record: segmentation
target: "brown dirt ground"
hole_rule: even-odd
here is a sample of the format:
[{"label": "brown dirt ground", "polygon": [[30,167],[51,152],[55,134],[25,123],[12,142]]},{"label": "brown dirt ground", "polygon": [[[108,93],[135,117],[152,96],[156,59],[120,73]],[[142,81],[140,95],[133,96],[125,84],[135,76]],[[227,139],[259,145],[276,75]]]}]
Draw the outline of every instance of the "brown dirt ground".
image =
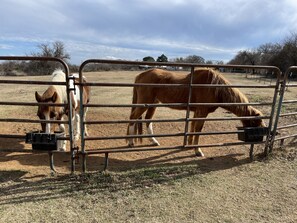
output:
[{"label": "brown dirt ground", "polygon": [[[176,164],[185,164],[198,163],[202,165],[216,167],[222,169],[248,162],[249,145],[244,145],[240,146],[233,146],[204,148],[205,157],[201,158],[195,157],[193,150],[183,151],[176,150],[164,151],[136,152],[126,153],[113,153],[109,155],[109,169],[118,171],[135,168],[143,166],[158,166]],[[0,138],[0,170],[17,170],[24,171],[24,178],[31,179],[35,179],[50,174],[49,163],[49,158],[47,153],[32,152],[30,144],[26,144],[23,139]],[[1,84],[2,101],[7,101],[9,97],[11,102],[21,100],[34,102],[34,95],[35,89],[42,93],[46,86],[41,86],[7,85]],[[101,102],[118,103],[124,102],[130,103],[131,97],[131,88],[123,90],[119,88],[111,89],[93,89],[92,98],[93,103]],[[130,109],[91,109],[88,113],[87,120],[105,120],[128,119]],[[133,82],[134,77],[138,72],[103,72],[101,73],[91,73],[87,76],[89,80],[109,81],[118,82]],[[36,107],[5,106],[1,106],[1,118],[27,118],[36,119]],[[16,134],[23,135],[28,132],[40,129],[38,124],[0,122],[0,134]],[[126,131],[126,125],[90,125],[88,128],[91,136],[125,135]],[[240,121],[230,121],[228,122],[207,122],[204,127],[203,131],[236,131],[236,126],[240,126]],[[105,140],[103,141],[87,141],[86,146],[87,150],[114,147],[126,147],[126,140]],[[64,174],[70,172],[70,157],[69,153],[60,153],[55,155],[55,165],[58,172]],[[243,89],[251,101],[266,101],[272,97],[273,90],[269,90]],[[200,144],[207,144],[231,142],[237,141],[236,136],[232,135],[215,135],[211,136],[201,136]],[[180,123],[167,123],[159,124],[155,123],[155,133],[174,133],[183,131],[184,125]],[[87,159],[87,165],[88,171],[95,171],[102,170],[105,156],[101,155],[90,155]],[[165,108],[158,110],[155,118],[180,117],[185,113]],[[229,74],[228,78],[234,84],[244,83],[249,84],[259,84],[257,81],[245,78],[241,75]],[[162,146],[174,146],[182,144],[184,138],[178,137],[158,139]],[[227,111],[219,110],[212,115],[227,117],[232,116]],[[255,154],[261,153],[264,147],[263,145],[255,145]],[[81,158],[76,165],[76,170],[81,172]],[[40,76],[42,77],[34,77],[34,80],[48,80],[49,77]],[[20,80],[30,79],[30,77],[11,77],[9,78]],[[14,150],[23,150],[23,152],[14,152]],[[269,113],[269,109],[265,108],[264,111]],[[1,79],[7,79],[7,77],[1,77]],[[143,144],[149,144],[145,140]]]}]

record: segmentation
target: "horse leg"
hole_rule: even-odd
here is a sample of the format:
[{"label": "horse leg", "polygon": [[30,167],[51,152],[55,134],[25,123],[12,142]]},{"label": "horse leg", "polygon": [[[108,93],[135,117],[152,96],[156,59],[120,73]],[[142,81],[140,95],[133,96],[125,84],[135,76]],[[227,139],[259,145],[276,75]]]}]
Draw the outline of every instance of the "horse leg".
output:
[{"label": "horse leg", "polygon": [[[195,125],[195,132],[201,132],[202,129],[204,124],[204,121],[197,121]],[[202,151],[199,147],[196,147],[195,150],[195,155],[197,156],[199,156],[203,157],[204,155]],[[199,139],[199,135],[195,135],[194,137],[194,141],[193,145],[197,145],[198,146]]]},{"label": "horse leg", "polygon": [[79,138],[81,133],[80,130],[80,116],[77,112],[75,115],[75,119],[76,133],[74,139],[77,141]]},{"label": "horse leg", "polygon": [[[86,116],[88,109],[88,108],[87,106],[84,110],[84,117],[83,121],[85,122],[86,120]],[[89,136],[89,133],[88,133],[86,124],[84,125],[85,133],[84,132],[85,136]]]},{"label": "horse leg", "polygon": [[[139,119],[143,113],[147,110],[147,108],[143,108],[138,107],[134,108],[133,108],[130,115],[130,120],[133,119]],[[127,131],[127,135],[135,135],[136,133],[135,123],[129,123]],[[132,147],[134,146],[134,142],[133,138],[129,138],[128,141],[128,146]]]},{"label": "horse leg", "polygon": [[[60,151],[66,151],[66,148],[67,140],[58,140],[57,145],[58,148],[56,148]],[[59,131],[65,134],[62,135],[65,136],[66,136],[65,129],[65,125],[62,123],[60,123],[59,126]],[[63,121],[63,119],[64,121],[63,116],[60,116],[56,119],[59,120]]]},{"label": "horse leg", "polygon": [[[50,134],[51,130],[51,123],[46,123],[45,126],[45,133]],[[51,120],[49,116],[49,114],[45,114],[45,120]]]},{"label": "horse leg", "polygon": [[[191,145],[193,144],[193,135],[189,135],[188,138],[188,144]],[[197,122],[193,121],[191,123],[191,127],[190,132],[194,132],[195,128],[195,123]]]},{"label": "horse leg", "polygon": [[[153,116],[155,112],[156,108],[157,107],[152,107],[150,108],[149,108],[146,114],[145,119],[151,119]],[[151,122],[147,122],[146,125],[148,134],[152,135],[153,133],[153,124]],[[153,146],[158,146],[160,145],[158,141],[154,138],[156,137],[153,137],[149,138],[149,139]]]},{"label": "horse leg", "polygon": [[[205,122],[204,120],[199,120],[201,121],[194,121],[193,127],[192,125],[194,131],[192,131],[197,133],[201,131]],[[203,157],[204,155],[202,151],[198,146],[199,140],[199,135],[195,135],[193,145],[197,145],[197,147],[195,149],[195,155]],[[194,114],[194,118],[206,118],[208,114],[208,112],[203,110],[199,110],[197,109]]]},{"label": "horse leg", "polygon": [[[81,121],[80,115],[77,111],[75,114],[76,133],[75,136],[75,140],[78,140],[81,134],[80,124],[82,123],[80,123]],[[85,108],[84,111],[84,115],[83,122],[85,122],[86,121],[86,117],[88,109],[89,108]],[[85,123],[85,136],[88,136],[89,134],[87,129],[87,125]]]},{"label": "horse leg", "polygon": [[[65,132],[65,126],[62,122],[60,125],[59,123],[59,131],[61,132]],[[57,119],[63,121],[64,120],[62,116],[61,118]]]}]

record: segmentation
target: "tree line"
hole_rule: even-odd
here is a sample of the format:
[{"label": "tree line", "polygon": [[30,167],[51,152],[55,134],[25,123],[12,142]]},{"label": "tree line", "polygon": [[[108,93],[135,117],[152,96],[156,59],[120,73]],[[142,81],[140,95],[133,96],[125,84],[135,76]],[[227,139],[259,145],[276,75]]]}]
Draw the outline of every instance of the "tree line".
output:
[{"label": "tree line", "polygon": [[269,43],[263,44],[258,47],[254,49],[248,50],[243,50],[237,53],[235,57],[228,64],[243,65],[262,65],[275,66],[279,68],[282,72],[286,71],[288,67],[292,66],[297,65],[297,33],[292,33],[291,35],[285,38],[282,42],[278,43]]}]

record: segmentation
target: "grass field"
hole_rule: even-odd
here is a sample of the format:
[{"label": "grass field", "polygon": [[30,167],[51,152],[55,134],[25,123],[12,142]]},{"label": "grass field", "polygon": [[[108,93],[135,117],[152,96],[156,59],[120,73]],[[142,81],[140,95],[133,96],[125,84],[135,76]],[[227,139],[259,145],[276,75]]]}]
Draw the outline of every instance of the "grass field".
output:
[{"label": "grass field", "polygon": [[[54,175],[50,174],[47,154],[10,152],[0,152],[0,222],[161,222],[297,222],[297,162],[294,140],[282,150],[276,149],[270,158],[264,160],[258,157],[264,146],[257,146],[255,161],[251,163],[248,158],[248,146],[205,149],[206,158],[198,158],[193,155],[193,151],[180,152],[176,151],[116,154],[110,154],[110,169],[102,173],[103,157],[97,155],[88,157],[88,174],[80,174],[80,165],[75,175],[69,175],[69,155],[61,154],[56,157],[56,166],[59,173]],[[34,91],[44,91],[45,86],[13,86],[1,85],[1,101],[16,101],[21,100],[34,102]],[[131,103],[131,90],[127,88],[117,88],[111,89],[103,88],[93,89],[92,102]],[[132,82],[137,72],[128,72],[103,72],[86,74],[89,80],[101,82]],[[90,120],[118,118],[125,119],[129,118],[129,110],[105,109],[89,110],[88,116]],[[1,106],[0,117],[36,118],[36,108],[32,107],[24,109],[17,106],[6,107]],[[1,123],[1,133],[23,134],[28,131],[39,129],[39,125],[35,124]],[[91,135],[118,134],[126,132],[126,126],[91,126],[89,128]],[[266,101],[271,99],[274,90],[242,89],[251,101]],[[0,148],[5,149],[23,149],[30,152],[29,146],[20,140],[10,139],[1,139]],[[252,79],[246,79],[243,75],[225,74],[234,85],[244,83],[250,85],[259,83]],[[179,117],[182,112],[160,108],[155,117]],[[229,123],[209,124],[205,126],[205,130],[214,129],[235,128],[239,123]],[[156,125],[155,132],[163,132],[184,127],[177,124],[166,126]],[[235,140],[228,137],[204,137],[201,141],[205,143],[217,140]],[[108,146],[109,141],[87,144],[89,149],[101,146]],[[181,139],[164,139],[161,144],[170,145],[178,143]],[[290,100],[296,96],[296,89],[289,89],[285,97]],[[296,120],[292,117],[288,119],[282,119],[282,123],[291,123]],[[294,112],[294,105],[287,105],[285,109]],[[213,115],[231,115],[220,110]],[[110,143],[120,146],[125,145],[124,141]],[[39,80],[47,80],[48,77],[33,77]],[[29,77],[9,77],[15,79],[26,79]],[[263,113],[270,111],[265,107]]]}]

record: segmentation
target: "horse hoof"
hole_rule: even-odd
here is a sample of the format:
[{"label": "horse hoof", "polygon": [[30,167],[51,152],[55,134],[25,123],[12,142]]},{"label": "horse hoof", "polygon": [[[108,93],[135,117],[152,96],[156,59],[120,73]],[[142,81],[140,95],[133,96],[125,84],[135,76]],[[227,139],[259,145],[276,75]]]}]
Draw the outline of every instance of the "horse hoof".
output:
[{"label": "horse hoof", "polygon": [[195,155],[198,157],[204,157],[204,156],[203,152],[199,149],[195,149]]},{"label": "horse hoof", "polygon": [[134,146],[134,144],[128,144],[128,147],[133,148]]},{"label": "horse hoof", "polygon": [[158,142],[154,142],[150,145],[155,146],[160,146],[160,143]]},{"label": "horse hoof", "polygon": [[58,151],[62,152],[66,152],[66,148],[58,148]]}]

